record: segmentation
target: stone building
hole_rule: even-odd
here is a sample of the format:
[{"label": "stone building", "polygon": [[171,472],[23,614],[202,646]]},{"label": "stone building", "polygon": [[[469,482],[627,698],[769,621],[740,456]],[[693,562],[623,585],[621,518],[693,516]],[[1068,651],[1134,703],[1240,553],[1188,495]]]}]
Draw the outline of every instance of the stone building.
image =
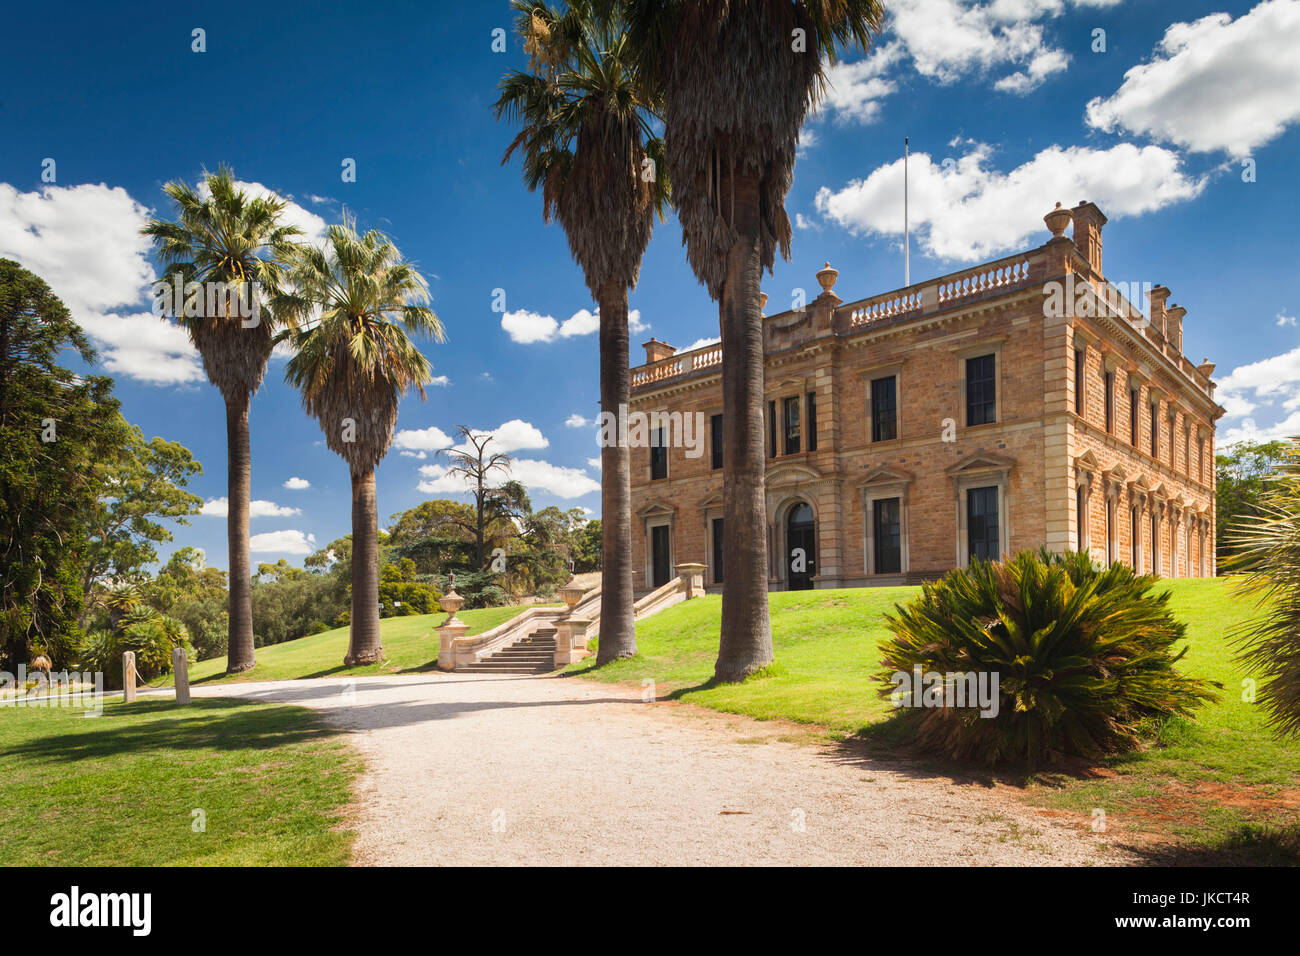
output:
[{"label": "stone building", "polygon": [[[1085,201],[1071,210],[1058,206],[1044,218],[1052,237],[1039,247],[873,297],[846,303],[833,291],[839,274],[829,265],[816,275],[823,291],[806,307],[764,317],[768,462],[766,480],[771,589],[903,584],[935,577],[976,557],[996,557],[1030,549],[1085,549],[1099,562],[1121,561],[1171,577],[1214,575],[1215,422],[1225,411],[1214,401],[1213,363],[1193,364],[1182,352],[1184,308],[1168,304],[1169,289],[1158,285],[1124,289],[1105,279],[1102,266],[1102,211]],[[654,339],[645,343],[646,363],[632,370],[632,413],[667,413],[645,443],[632,442],[633,543],[638,591],[646,591],[669,579],[678,562],[703,562],[709,589],[720,590],[723,507],[721,345],[681,353]],[[703,445],[684,448],[673,430],[682,414],[703,425]]]}]

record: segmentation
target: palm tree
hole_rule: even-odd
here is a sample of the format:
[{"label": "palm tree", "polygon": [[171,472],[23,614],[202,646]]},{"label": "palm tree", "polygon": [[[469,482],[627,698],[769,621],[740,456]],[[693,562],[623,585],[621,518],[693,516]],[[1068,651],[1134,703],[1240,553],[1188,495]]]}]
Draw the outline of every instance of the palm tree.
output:
[{"label": "palm tree", "polygon": [[767,597],[768,562],[763,425],[764,354],[759,282],[763,268],[772,269],[777,248],[788,259],[792,228],[783,203],[791,182],[800,127],[824,90],[827,68],[837,60],[838,46],[853,43],[866,50],[883,25],[882,0],[624,0],[631,42],[644,80],[663,90],[667,169],[691,267],[721,308],[723,414],[727,432],[724,453],[724,579],[721,639],[714,679],[735,682],[773,660]]},{"label": "palm tree", "polygon": [[[657,91],[644,85],[633,63],[621,4],[612,4],[598,15],[592,0],[570,0],[563,13],[536,0],[515,0],[519,30],[531,59],[529,71],[513,71],[502,79],[495,113],[524,125],[506,152],[503,163],[520,149],[525,182],[530,190],[542,189],[544,221],[558,220],[599,310],[601,420],[620,421],[619,411],[630,402],[628,292],[635,287],[656,214],[663,220],[670,199],[663,161],[663,142],[653,131],[661,103]],[[631,536],[630,450],[620,435],[619,440],[602,442],[602,570],[600,635],[597,662],[601,664],[636,654]]]},{"label": "palm tree", "polygon": [[374,663],[382,659],[378,601],[378,517],[374,470],[386,454],[393,438],[401,395],[414,386],[423,400],[432,369],[427,359],[408,337],[407,330],[444,341],[443,325],[430,308],[427,281],[384,234],[375,229],[358,236],[354,219],[345,214],[343,224],[328,228],[325,249],[300,245],[288,260],[293,291],[278,296],[274,306],[293,318],[294,326],[279,337],[290,342],[296,352],[286,365],[285,379],[301,391],[304,408],[320,422],[328,446],[349,464],[352,488],[352,575],[350,641],[345,666]]},{"label": "palm tree", "polygon": [[[176,222],[152,219],[141,231],[153,239],[164,282],[220,283],[243,290],[250,302],[255,295],[272,296],[278,291],[282,273],[280,262],[301,230],[280,221],[286,202],[277,198],[252,197],[239,187],[230,168],[223,166],[214,174],[205,171],[197,188],[176,180],[163,188],[174,203]],[[173,301],[173,317],[184,327],[200,355],[209,380],[220,390],[226,405],[228,459],[229,632],[228,673],[247,671],[255,666],[251,603],[251,572],[249,552],[249,514],[251,479],[249,412],[251,398],[262,383],[273,345],[277,317],[264,308],[255,324],[239,314],[229,298],[209,316],[206,295],[202,295],[196,316]]]}]

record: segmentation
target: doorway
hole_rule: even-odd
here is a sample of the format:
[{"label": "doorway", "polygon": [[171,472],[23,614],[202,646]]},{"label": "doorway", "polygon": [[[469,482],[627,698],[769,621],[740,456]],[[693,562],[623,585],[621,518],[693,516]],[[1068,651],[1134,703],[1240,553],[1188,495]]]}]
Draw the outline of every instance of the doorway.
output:
[{"label": "doorway", "polygon": [[815,523],[812,508],[806,503],[799,503],[789,511],[786,526],[786,553],[788,590],[806,590],[814,588],[813,578],[816,573]]}]

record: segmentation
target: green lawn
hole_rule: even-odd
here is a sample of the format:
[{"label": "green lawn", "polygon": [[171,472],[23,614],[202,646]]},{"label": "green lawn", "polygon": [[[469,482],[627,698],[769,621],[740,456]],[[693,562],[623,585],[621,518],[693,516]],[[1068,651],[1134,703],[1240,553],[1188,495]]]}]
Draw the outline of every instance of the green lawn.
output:
[{"label": "green lawn", "polygon": [[[1290,860],[1300,859],[1296,830],[1277,831],[1294,823],[1300,804],[1300,747],[1277,740],[1265,726],[1263,710],[1242,700],[1242,680],[1250,676],[1234,663],[1226,635],[1238,622],[1257,612],[1250,601],[1233,596],[1226,580],[1167,580],[1159,586],[1172,591],[1175,614],[1188,625],[1188,653],[1181,664],[1189,673],[1223,683],[1222,700],[1202,708],[1195,723],[1177,719],[1156,730],[1147,748],[1082,772],[1038,774],[1026,781],[1028,798],[1052,809],[1074,811],[1088,819],[1096,807],[1132,830],[1161,834],[1205,850],[1234,850]],[[876,747],[896,743],[890,706],[877,696],[871,677],[879,665],[878,643],[887,635],[880,614],[918,591],[914,587],[773,593],[770,602],[776,664],[740,685],[710,684],[719,638],[720,597],[706,596],[674,607],[637,624],[638,657],[596,669],[590,659],[572,666],[568,671],[592,680],[629,682],[639,686],[652,679],[658,696],[761,719],[782,719],[815,725],[837,738],[860,736]]]},{"label": "green lawn", "polygon": [[[256,648],[257,665],[253,670],[236,675],[225,675],[226,657],[198,662],[191,670],[191,682],[223,682],[277,680],[346,675],[368,675],[406,671],[426,671],[435,668],[439,648],[436,627],[448,616],[443,612],[436,614],[388,618],[381,621],[385,660],[377,664],[348,668],[341,664],[348,648],[349,630],[343,627],[275,645]],[[469,626],[468,635],[483,633],[523,612],[527,608],[514,606],[460,611],[457,616]],[[172,678],[168,675],[155,681],[154,685],[170,685]]]},{"label": "green lawn", "polygon": [[0,708],[0,834],[0,866],[275,865],[346,865],[354,835],[344,827],[340,812],[349,803],[360,762],[311,710],[296,707],[206,699],[181,708],[169,701],[143,699],[133,704],[106,703],[101,717],[87,717],[77,708]]}]

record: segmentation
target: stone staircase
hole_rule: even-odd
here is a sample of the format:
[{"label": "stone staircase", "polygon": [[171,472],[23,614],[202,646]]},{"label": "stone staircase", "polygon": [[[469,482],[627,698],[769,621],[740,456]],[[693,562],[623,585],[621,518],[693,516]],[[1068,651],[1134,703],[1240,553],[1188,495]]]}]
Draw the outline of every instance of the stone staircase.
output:
[{"label": "stone staircase", "polygon": [[550,673],[556,669],[555,661],[557,642],[557,630],[553,627],[541,627],[528,636],[497,651],[472,664],[462,665],[456,668],[457,672],[468,673],[518,674],[533,674]]}]

